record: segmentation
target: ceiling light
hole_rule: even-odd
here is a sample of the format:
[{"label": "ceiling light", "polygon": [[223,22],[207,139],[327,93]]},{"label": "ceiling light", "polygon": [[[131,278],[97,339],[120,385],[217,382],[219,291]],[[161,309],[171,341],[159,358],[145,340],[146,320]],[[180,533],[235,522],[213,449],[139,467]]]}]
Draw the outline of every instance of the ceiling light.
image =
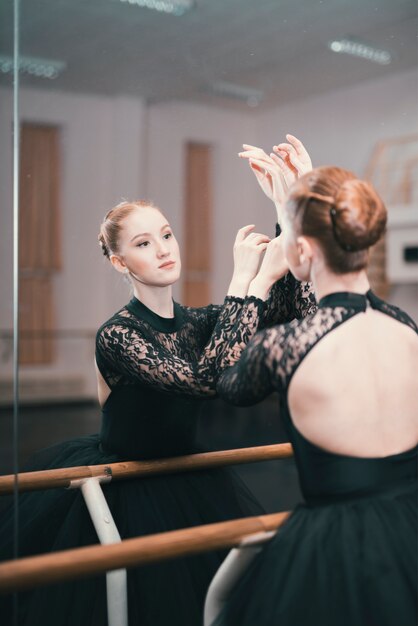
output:
[{"label": "ceiling light", "polygon": [[137,6],[142,8],[146,8],[175,15],[176,16],[180,16],[192,9],[195,3],[194,0],[119,0],[122,2]]},{"label": "ceiling light", "polygon": [[366,44],[350,39],[342,39],[340,40],[335,40],[328,43],[329,49],[337,53],[343,53],[362,58],[384,65],[391,63],[392,59],[391,54],[387,51],[374,48]]},{"label": "ceiling light", "polygon": [[[66,62],[30,57],[24,57],[22,56],[18,58],[19,72],[41,78],[54,79],[66,68]],[[13,73],[14,62],[12,57],[0,56],[0,73]]]},{"label": "ceiling light", "polygon": [[258,106],[263,99],[264,95],[263,91],[232,83],[221,81],[219,81],[212,84],[209,88],[210,90],[220,96],[230,98],[237,100],[245,101],[248,106],[253,107]]}]

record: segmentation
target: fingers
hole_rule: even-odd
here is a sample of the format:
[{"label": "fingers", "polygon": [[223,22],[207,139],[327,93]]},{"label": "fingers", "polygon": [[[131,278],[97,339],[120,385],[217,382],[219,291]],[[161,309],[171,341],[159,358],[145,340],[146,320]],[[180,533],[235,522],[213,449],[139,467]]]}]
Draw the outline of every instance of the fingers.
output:
[{"label": "fingers", "polygon": [[272,147],[275,152],[283,153],[287,155],[292,163],[298,160],[298,155],[293,145],[289,143],[281,143],[276,146]]},{"label": "fingers", "polygon": [[250,165],[253,169],[257,169],[258,171],[265,172],[271,175],[277,174],[277,165],[270,156],[269,161],[265,161],[260,159],[252,158],[249,161]]},{"label": "fingers", "polygon": [[294,136],[291,134],[286,134],[286,138],[288,141],[294,148],[298,156],[303,156],[307,154],[307,152],[302,142]]},{"label": "fingers", "polygon": [[287,166],[291,170],[295,177],[300,176],[312,169],[311,161],[308,155],[302,159],[302,157],[297,156],[295,148],[289,144],[279,144],[279,146],[275,146],[273,149],[284,161]]},{"label": "fingers", "polygon": [[250,160],[249,163],[249,165],[256,175],[261,174],[263,178],[266,174],[266,172],[265,168],[255,163]]},{"label": "fingers", "polygon": [[252,245],[257,246],[260,244],[268,244],[271,240],[269,237],[263,234],[259,233],[250,233],[246,239],[246,243],[248,243]]},{"label": "fingers", "polygon": [[268,161],[269,158],[265,151],[260,148],[247,144],[243,144],[244,151],[238,153],[239,158],[247,158],[245,159],[255,158]]},{"label": "fingers", "polygon": [[294,168],[289,166],[282,158],[273,153],[270,156],[280,169],[285,182],[287,187],[291,186],[295,179],[295,175]]},{"label": "fingers", "polygon": [[251,231],[255,228],[255,224],[251,224],[243,227],[239,229],[236,236],[235,243],[239,243],[243,241]]},{"label": "fingers", "polygon": [[293,164],[289,154],[288,151],[278,146],[273,146],[273,149],[280,159],[282,159],[283,163],[293,176],[295,178],[298,173],[297,169]]},{"label": "fingers", "polygon": [[268,236],[261,233],[257,233],[251,232],[255,226],[253,225],[248,225],[239,229],[235,240],[235,244],[241,244],[248,245],[251,247],[257,247],[264,244],[266,245],[272,240]]},{"label": "fingers", "polygon": [[282,143],[277,146],[274,146],[273,150],[291,166],[295,168],[298,174],[301,175],[312,169],[312,163],[309,154],[301,141],[291,134],[287,134],[286,137],[289,143]]}]

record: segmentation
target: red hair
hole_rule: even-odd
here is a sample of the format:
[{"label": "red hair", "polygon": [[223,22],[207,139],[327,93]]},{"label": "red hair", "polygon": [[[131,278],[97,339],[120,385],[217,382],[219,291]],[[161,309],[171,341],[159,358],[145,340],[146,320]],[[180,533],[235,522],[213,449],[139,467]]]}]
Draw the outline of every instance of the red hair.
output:
[{"label": "red hair", "polygon": [[370,183],[357,179],[352,172],[336,167],[321,167],[313,170],[302,177],[291,187],[286,207],[298,234],[312,237],[318,241],[324,253],[327,264],[332,271],[339,274],[358,271],[366,267],[368,260],[368,248],[377,242],[385,230],[387,217],[387,212],[382,200]]}]

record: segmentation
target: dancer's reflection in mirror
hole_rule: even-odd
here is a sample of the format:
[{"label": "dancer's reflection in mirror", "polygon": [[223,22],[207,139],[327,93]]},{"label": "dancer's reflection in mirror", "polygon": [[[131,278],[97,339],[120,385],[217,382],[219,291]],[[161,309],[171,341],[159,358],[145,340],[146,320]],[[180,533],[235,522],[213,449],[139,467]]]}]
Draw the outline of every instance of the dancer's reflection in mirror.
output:
[{"label": "dancer's reflection in mirror", "polygon": [[[317,309],[311,286],[297,281],[288,273],[280,238],[274,240],[255,232],[252,225],[239,229],[234,246],[234,270],[228,294],[223,304],[196,308],[183,306],[173,301],[172,286],[179,279],[181,266],[179,247],[167,217],[149,202],[122,202],[108,213],[101,227],[99,240],[103,251],[115,269],[130,278],[134,295],[131,300],[98,330],[96,346],[98,390],[103,416],[101,434],[65,442],[39,454],[29,469],[44,469],[166,457],[198,452],[195,436],[201,400],[216,395],[216,379],[226,359],[253,336],[259,327],[304,316]],[[228,468],[128,480],[104,485],[103,490],[122,539],[262,513],[262,509],[243,483]],[[153,625],[200,625],[206,589],[223,556],[217,552],[130,570],[128,574],[129,624]],[[42,493],[22,494],[20,500],[21,515],[20,552],[22,556],[97,543],[97,538],[80,493],[55,490]],[[30,625],[91,624],[98,626],[106,624],[105,576],[101,576],[36,590],[20,596],[21,623]],[[12,539],[11,519],[5,521],[0,537]],[[3,548],[2,559],[12,555]]]}]

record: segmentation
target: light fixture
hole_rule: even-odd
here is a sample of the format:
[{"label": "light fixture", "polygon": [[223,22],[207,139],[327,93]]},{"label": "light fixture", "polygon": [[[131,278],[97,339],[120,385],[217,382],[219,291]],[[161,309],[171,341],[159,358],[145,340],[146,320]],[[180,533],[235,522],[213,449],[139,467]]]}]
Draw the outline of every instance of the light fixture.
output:
[{"label": "light fixture", "polygon": [[237,84],[223,81],[218,81],[209,86],[207,89],[220,96],[246,102],[249,107],[257,107],[263,99],[264,95],[263,91]]},{"label": "light fixture", "polygon": [[142,8],[146,8],[175,15],[176,16],[181,16],[188,11],[192,9],[195,3],[194,0],[119,0],[122,2],[137,6]]},{"label": "light fixture", "polygon": [[[19,72],[42,78],[53,79],[57,78],[62,71],[66,68],[66,62],[30,57],[26,57],[22,56],[18,58]],[[13,72],[14,62],[12,57],[4,56],[0,55],[0,73],[4,74]]]},{"label": "light fixture", "polygon": [[337,53],[343,53],[362,58],[384,65],[391,63],[392,57],[389,51],[377,49],[369,45],[349,38],[339,40],[335,40],[328,43],[329,49]]}]

